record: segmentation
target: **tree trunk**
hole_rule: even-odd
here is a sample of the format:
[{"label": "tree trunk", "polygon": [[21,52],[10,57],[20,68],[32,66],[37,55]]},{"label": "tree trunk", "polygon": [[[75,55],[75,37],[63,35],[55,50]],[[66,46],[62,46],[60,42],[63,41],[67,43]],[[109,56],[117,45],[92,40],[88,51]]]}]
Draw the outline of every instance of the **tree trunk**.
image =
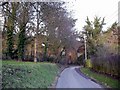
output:
[{"label": "tree trunk", "polygon": [[[35,44],[34,57],[34,62],[37,62],[37,50],[38,46],[37,48],[38,43],[37,40],[39,28],[39,20],[40,16],[39,18],[39,12],[37,12],[37,25],[35,37]],[[37,10],[38,8],[38,3],[37,5]]]},{"label": "tree trunk", "polygon": [[34,62],[37,62],[37,40],[35,36],[35,41],[34,46],[35,50],[34,51]]}]

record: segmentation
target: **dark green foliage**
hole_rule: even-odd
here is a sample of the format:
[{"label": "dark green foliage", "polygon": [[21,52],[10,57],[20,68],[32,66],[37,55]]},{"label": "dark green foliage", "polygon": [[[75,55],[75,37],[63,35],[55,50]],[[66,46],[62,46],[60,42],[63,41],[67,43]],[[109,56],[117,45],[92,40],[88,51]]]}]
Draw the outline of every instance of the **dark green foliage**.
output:
[{"label": "dark green foliage", "polygon": [[13,57],[13,44],[14,46],[13,37],[13,29],[14,29],[12,25],[9,29],[8,27],[7,34],[7,48],[6,52],[7,50],[6,54],[7,52],[7,58],[11,59],[10,58],[12,59]]},{"label": "dark green foliage", "polygon": [[27,38],[28,38],[26,34],[27,24],[30,20],[29,15],[29,11],[30,7],[29,9],[30,5],[29,4],[31,3],[22,3],[20,4],[21,6],[21,10],[20,8],[21,12],[19,12],[19,17],[22,17],[20,19],[18,18],[17,22],[19,23],[18,28],[19,26],[18,39],[17,45],[18,53],[18,59],[20,60],[24,60],[25,56],[24,58],[25,52],[25,48],[27,40]]},{"label": "dark green foliage", "polygon": [[14,37],[13,39],[14,35],[15,27],[16,17],[17,5],[18,7],[17,3],[13,2],[14,3],[7,3],[3,5],[3,12],[5,16],[4,19],[5,19],[4,26],[4,30],[7,30],[3,32],[6,32],[7,41],[6,42],[6,52],[5,50],[7,57],[7,58],[12,59],[14,58]]},{"label": "dark green foliage", "polygon": [[20,31],[22,32],[19,33],[18,42],[18,56],[19,60],[23,60],[24,59],[24,55],[25,43],[26,38],[25,35],[25,30],[24,29]]},{"label": "dark green foliage", "polygon": [[[13,52],[14,50],[13,49],[15,48],[13,46],[14,45],[13,32],[14,32],[14,23],[15,23],[15,19],[14,18],[15,18],[15,14],[16,14],[16,9],[15,9],[14,3],[13,4],[11,4],[11,11],[5,12],[6,16],[8,16],[8,18],[7,19],[5,18],[6,19],[6,24],[7,26],[6,26],[6,30],[7,30],[7,50],[6,50],[7,52],[6,52],[7,53],[7,56],[9,59],[12,59],[13,58]],[[9,10],[10,7],[9,6],[5,6]],[[6,13],[11,13],[11,15]],[[4,7],[3,7],[4,8]],[[4,11],[4,10],[3,10]],[[14,17],[14,18],[13,18]]]},{"label": "dark green foliage", "polygon": [[87,42],[87,49],[88,57],[90,57],[92,55],[96,55],[96,50],[97,52],[94,40],[90,38],[90,40],[88,37]]},{"label": "dark green foliage", "polygon": [[81,55],[81,56],[77,58],[77,62],[75,62],[79,65],[83,65],[84,61],[83,63],[84,59],[84,55]]},{"label": "dark green foliage", "polygon": [[105,25],[104,21],[104,17],[101,22],[101,18],[95,17],[93,22],[89,20],[88,16],[86,21],[85,21],[87,25],[84,26],[85,33],[87,37],[87,47],[89,58],[91,55],[95,55],[97,50],[96,48],[98,44],[98,38],[100,37],[97,37],[101,34],[103,25]]}]

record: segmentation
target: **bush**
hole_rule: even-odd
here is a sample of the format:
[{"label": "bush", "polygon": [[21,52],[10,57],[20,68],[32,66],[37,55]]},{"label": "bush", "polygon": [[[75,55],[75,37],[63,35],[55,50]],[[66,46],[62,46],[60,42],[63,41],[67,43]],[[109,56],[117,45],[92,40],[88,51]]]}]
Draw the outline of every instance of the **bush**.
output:
[{"label": "bush", "polygon": [[[98,57],[96,57],[92,58],[92,69],[98,72],[99,72],[111,75],[111,76],[120,77],[119,72],[120,74],[119,69],[119,67],[118,69],[120,62],[119,60],[120,56],[118,55],[112,55],[110,56],[106,56],[102,57],[104,56]],[[88,60],[87,64],[89,62]]]},{"label": "bush", "polygon": [[49,55],[51,56],[47,57],[47,61],[50,62],[55,62],[56,58],[56,56],[54,55]]},{"label": "bush", "polygon": [[90,59],[87,59],[85,62],[85,66],[89,68],[92,68],[92,64]]}]

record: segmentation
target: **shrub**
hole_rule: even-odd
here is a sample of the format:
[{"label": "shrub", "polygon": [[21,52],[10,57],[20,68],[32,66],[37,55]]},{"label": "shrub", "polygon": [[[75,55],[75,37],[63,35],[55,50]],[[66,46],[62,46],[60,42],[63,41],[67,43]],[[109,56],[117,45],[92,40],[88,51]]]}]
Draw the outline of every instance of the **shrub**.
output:
[{"label": "shrub", "polygon": [[[120,64],[119,58],[120,56],[118,55],[112,55],[110,56],[103,56],[91,58],[92,62],[92,69],[98,72],[99,72],[111,75],[111,76],[120,77],[120,75],[117,73],[120,73],[119,70],[118,66],[119,67],[118,65]],[[89,60],[86,62],[89,63]]]},{"label": "shrub", "polygon": [[56,56],[54,55],[50,55],[47,59],[48,62],[55,62]]},{"label": "shrub", "polygon": [[92,64],[90,59],[87,59],[85,62],[85,66],[89,68],[92,68]]}]

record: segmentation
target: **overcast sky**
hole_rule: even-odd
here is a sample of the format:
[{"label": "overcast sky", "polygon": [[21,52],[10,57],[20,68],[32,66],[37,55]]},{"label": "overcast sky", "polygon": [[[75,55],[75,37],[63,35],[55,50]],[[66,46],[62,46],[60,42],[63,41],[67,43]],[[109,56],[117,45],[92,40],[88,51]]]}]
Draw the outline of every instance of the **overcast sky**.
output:
[{"label": "overcast sky", "polygon": [[118,21],[118,3],[120,0],[76,0],[73,2],[69,2],[68,6],[68,10],[69,9],[74,11],[74,17],[78,19],[76,23],[76,26],[77,30],[82,30],[84,25],[85,25],[85,21],[87,16],[91,19],[89,20],[94,20],[92,19],[96,16],[103,17],[105,17],[105,21],[106,25],[102,28],[105,30],[109,27],[110,27],[110,25],[116,21]]},{"label": "overcast sky", "polygon": [[[103,17],[101,18],[105,17],[105,21],[106,25],[103,28],[103,30],[105,30],[109,27],[112,26],[110,25],[116,21],[118,21],[118,3],[120,0],[63,0],[69,2],[67,5],[67,7],[69,10],[73,10],[74,11],[74,15],[73,16],[77,19],[78,19],[76,23],[76,29],[78,30],[82,30],[84,25],[86,24],[85,21],[87,16],[89,17],[92,22],[94,20],[92,19],[96,16]],[[57,0],[52,0],[55,1]],[[119,12],[120,14],[120,11]]]}]

